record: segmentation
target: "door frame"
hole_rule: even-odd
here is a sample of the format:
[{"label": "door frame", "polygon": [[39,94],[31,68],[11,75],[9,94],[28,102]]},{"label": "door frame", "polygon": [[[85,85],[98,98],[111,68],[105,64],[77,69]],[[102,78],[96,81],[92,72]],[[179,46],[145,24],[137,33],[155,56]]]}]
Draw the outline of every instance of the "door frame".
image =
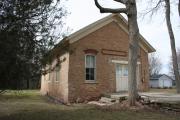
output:
[{"label": "door frame", "polygon": [[[128,61],[122,60],[111,60],[112,63],[115,63],[115,84],[117,83],[116,72],[117,67],[116,69],[117,65],[118,64],[127,65],[128,63]],[[137,73],[137,88],[138,88],[140,81],[140,64],[141,64],[138,60],[137,65],[137,70],[138,68]],[[117,91],[118,89],[116,84],[115,86],[116,88],[116,92],[118,92],[120,91]]]}]

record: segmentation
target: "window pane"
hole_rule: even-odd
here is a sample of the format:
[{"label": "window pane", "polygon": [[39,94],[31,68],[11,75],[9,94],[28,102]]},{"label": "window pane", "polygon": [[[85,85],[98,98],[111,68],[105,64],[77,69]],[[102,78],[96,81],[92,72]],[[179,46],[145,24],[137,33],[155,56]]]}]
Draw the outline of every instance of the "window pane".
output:
[{"label": "window pane", "polygon": [[90,75],[88,74],[86,74],[86,80],[89,80],[90,79]]},{"label": "window pane", "polygon": [[90,68],[90,74],[93,75],[94,75],[94,68]]},{"label": "window pane", "polygon": [[86,80],[89,80],[89,68],[86,68]]},{"label": "window pane", "polygon": [[86,67],[89,68],[95,68],[95,56],[91,55],[86,55]]},{"label": "window pane", "polygon": [[90,79],[89,68],[86,68],[86,80],[89,80]]},{"label": "window pane", "polygon": [[86,74],[89,74],[89,70],[91,69],[87,68],[86,69]]},{"label": "window pane", "polygon": [[91,68],[95,68],[95,56],[91,56]]},{"label": "window pane", "polygon": [[95,69],[93,68],[86,68],[86,80],[95,80],[95,78],[94,75],[95,77],[94,73]]},{"label": "window pane", "polygon": [[90,66],[90,56],[88,54],[86,57],[86,67],[89,68]]},{"label": "window pane", "polygon": [[116,71],[119,76],[123,75],[122,74],[122,65],[118,64],[117,63],[116,70],[118,71]]},{"label": "window pane", "polygon": [[124,76],[128,76],[128,66],[126,66],[128,65],[124,66],[124,73],[123,74]]},{"label": "window pane", "polygon": [[94,80],[94,68],[90,68],[90,80]]}]

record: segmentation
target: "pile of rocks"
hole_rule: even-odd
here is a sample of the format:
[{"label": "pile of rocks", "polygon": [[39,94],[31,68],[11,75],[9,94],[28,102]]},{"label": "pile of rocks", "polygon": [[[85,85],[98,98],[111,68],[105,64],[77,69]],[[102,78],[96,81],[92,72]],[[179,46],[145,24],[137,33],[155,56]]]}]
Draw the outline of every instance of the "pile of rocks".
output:
[{"label": "pile of rocks", "polygon": [[100,106],[107,106],[114,105],[112,104],[123,102],[121,101],[126,100],[126,97],[122,96],[124,97],[114,97],[111,96],[107,97],[102,97],[97,101],[91,101],[87,103],[90,104]]}]

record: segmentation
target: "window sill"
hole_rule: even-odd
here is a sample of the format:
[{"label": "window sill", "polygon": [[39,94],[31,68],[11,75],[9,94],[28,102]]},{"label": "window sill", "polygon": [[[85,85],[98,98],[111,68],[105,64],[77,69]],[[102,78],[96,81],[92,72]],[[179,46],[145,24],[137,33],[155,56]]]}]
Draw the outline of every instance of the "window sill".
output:
[{"label": "window sill", "polygon": [[83,83],[88,84],[98,84],[98,82],[94,80],[85,80],[85,82]]}]

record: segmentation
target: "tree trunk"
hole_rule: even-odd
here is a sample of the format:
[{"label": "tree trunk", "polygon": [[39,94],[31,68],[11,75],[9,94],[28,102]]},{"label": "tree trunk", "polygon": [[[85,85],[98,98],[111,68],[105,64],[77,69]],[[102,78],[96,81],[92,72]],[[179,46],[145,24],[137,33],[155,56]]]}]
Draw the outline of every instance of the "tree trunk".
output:
[{"label": "tree trunk", "polygon": [[137,95],[138,97],[137,91],[136,70],[138,54],[139,44],[138,46],[139,40],[139,30],[137,22],[137,11],[136,4],[135,0],[129,0],[128,4],[127,2],[128,14],[128,21],[129,37],[129,44],[128,61],[128,70],[129,74],[128,75],[128,90],[129,98],[128,98],[130,106],[134,106],[136,101]]},{"label": "tree trunk", "polygon": [[128,72],[129,70],[128,79],[128,90],[129,96],[128,101],[129,99],[129,104],[130,106],[134,106],[137,98],[138,97],[137,90],[136,72],[137,60],[138,56],[139,42],[139,30],[137,22],[137,13],[136,0],[115,0],[115,1],[125,5],[127,7],[125,8],[113,9],[109,8],[105,8],[101,6],[98,2],[98,0],[93,0],[95,1],[95,5],[99,8],[101,13],[123,13],[127,14],[128,18],[128,22],[129,36],[129,45],[128,62]]},{"label": "tree trunk", "polygon": [[177,57],[175,43],[174,33],[173,33],[170,17],[170,2],[169,0],[165,0],[166,8],[166,21],[169,34],[171,47],[172,54],[173,66],[174,73],[176,82],[176,85],[177,93],[180,93],[180,78],[178,68]]}]

